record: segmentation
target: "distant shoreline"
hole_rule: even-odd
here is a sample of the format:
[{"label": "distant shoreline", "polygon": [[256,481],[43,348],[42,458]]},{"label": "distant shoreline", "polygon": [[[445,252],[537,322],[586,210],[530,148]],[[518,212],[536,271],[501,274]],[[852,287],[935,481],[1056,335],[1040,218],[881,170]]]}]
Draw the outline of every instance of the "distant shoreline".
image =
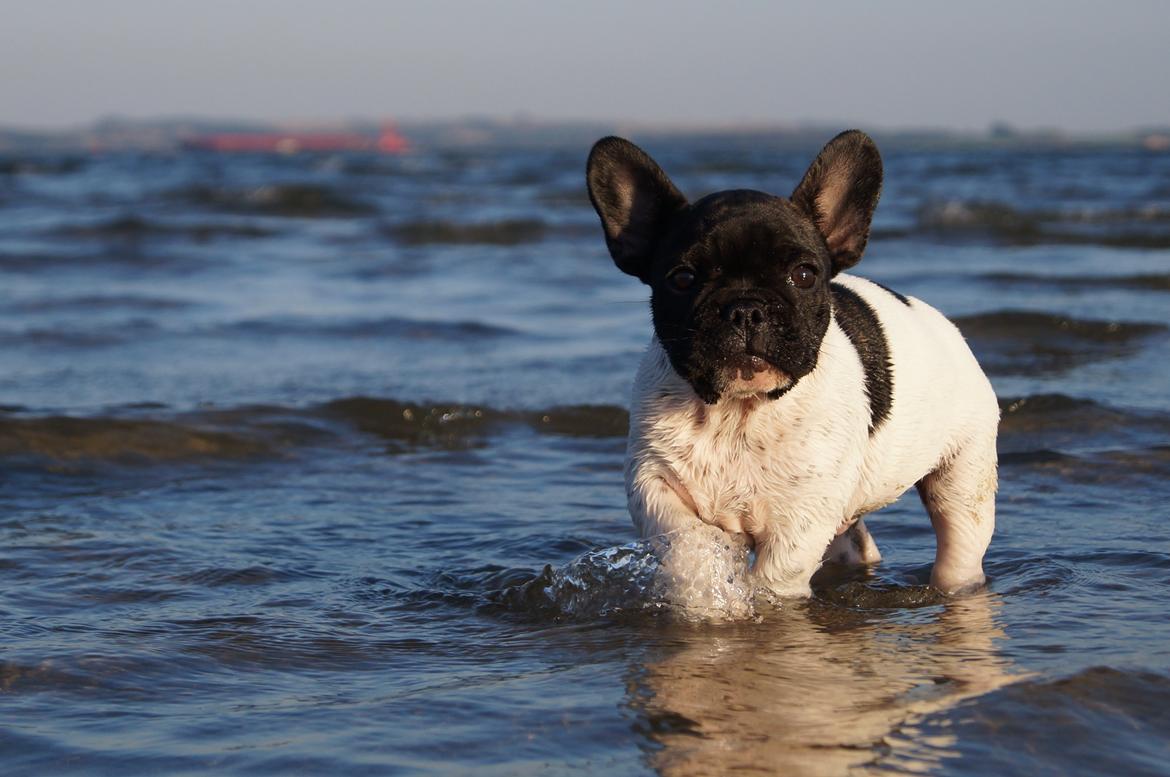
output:
[{"label": "distant shoreline", "polygon": [[[781,150],[819,148],[825,138],[853,123],[832,124],[828,122],[792,124],[679,124],[609,121],[547,121],[536,119],[471,118],[447,120],[404,120],[393,123],[414,148],[555,147],[579,148],[606,134],[622,134],[647,142],[680,140],[754,146]],[[66,129],[37,129],[0,126],[0,154],[136,152],[177,152],[190,139],[216,133],[263,133],[309,129],[378,135],[387,122],[358,120],[326,122],[260,122],[226,119],[218,120],[178,117],[151,119],[107,118],[81,127]],[[1022,130],[999,122],[982,131],[961,131],[938,128],[866,129],[888,150],[1004,147],[1025,149],[1068,148],[1128,148],[1170,152],[1170,126],[1130,129],[1107,133],[1071,133],[1054,129]]]}]

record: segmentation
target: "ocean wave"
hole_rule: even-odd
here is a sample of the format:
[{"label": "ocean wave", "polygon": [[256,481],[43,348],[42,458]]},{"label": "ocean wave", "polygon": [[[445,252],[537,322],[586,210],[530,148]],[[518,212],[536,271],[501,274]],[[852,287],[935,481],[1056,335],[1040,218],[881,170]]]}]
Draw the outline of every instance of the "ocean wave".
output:
[{"label": "ocean wave", "polygon": [[954,318],[954,322],[971,344],[983,367],[991,374],[1042,375],[1060,373],[1088,363],[1131,355],[1151,336],[1165,333],[1168,327],[1159,323],[1079,319],[1058,314],[1019,310],[1003,310]]},{"label": "ocean wave", "polygon": [[143,250],[143,245],[134,241],[128,242],[115,241],[76,251],[26,251],[0,252],[0,271],[13,273],[32,274],[94,269],[125,272],[137,272],[142,271],[176,273],[186,273],[201,266],[203,262],[188,255]]},{"label": "ocean wave", "polygon": [[330,186],[306,183],[282,183],[240,189],[197,185],[173,191],[169,195],[171,199],[216,210],[284,217],[314,218],[364,216],[377,211],[373,205],[344,194]]},{"label": "ocean wave", "polygon": [[135,240],[153,236],[177,237],[198,242],[206,242],[217,237],[262,238],[277,234],[274,230],[254,224],[233,222],[211,222],[189,223],[157,219],[131,213],[83,223],[69,223],[53,228],[50,233],[59,236],[73,238],[103,238],[117,240]]},{"label": "ocean wave", "polygon": [[225,325],[221,329],[242,334],[269,336],[291,335],[357,338],[364,337],[394,337],[415,340],[444,339],[458,341],[471,341],[517,335],[518,330],[477,321],[432,321],[392,317],[367,320],[335,320],[304,317],[282,317],[240,321]]},{"label": "ocean wave", "polygon": [[999,444],[1001,466],[1022,468],[1083,484],[1095,483],[1119,487],[1170,476],[1170,448],[1163,444],[1170,432],[1170,417],[1160,413],[1115,408],[1100,402],[1057,394],[1039,394],[1025,397],[1002,399]]},{"label": "ocean wave", "polygon": [[[1027,434],[1045,431],[1075,428],[1081,431],[1095,431],[1105,429],[1114,429],[1127,424],[1145,425],[1156,420],[1147,414],[1118,410],[1095,400],[1071,397],[1063,394],[1035,394],[1026,396],[1001,398],[1001,433],[1014,434]],[[1170,427],[1170,420],[1163,418],[1163,423]]]},{"label": "ocean wave", "polygon": [[1123,248],[1147,248],[1154,249],[1170,247],[1170,209],[1154,205],[1112,210],[1078,209],[1027,211],[1002,202],[988,201],[943,200],[924,203],[917,211],[916,221],[919,232],[937,236],[956,238],[987,238],[1006,243],[1028,245],[1039,244],[1100,245]]},{"label": "ocean wave", "polygon": [[725,151],[710,150],[691,154],[689,157],[671,165],[671,174],[679,177],[688,176],[742,176],[756,180],[797,179],[802,171],[788,159],[778,157],[774,154],[747,156],[735,150]]},{"label": "ocean wave", "polygon": [[1036,215],[1023,212],[1003,203],[980,201],[947,200],[924,203],[917,211],[917,225],[923,231],[943,234],[962,235],[986,234],[1000,237],[1033,238],[1039,234],[1041,219]]},{"label": "ocean wave", "polygon": [[1000,467],[1028,471],[1033,478],[1055,478],[1071,486],[1082,487],[1093,486],[1126,492],[1136,488],[1158,488],[1170,477],[1170,446],[1152,446],[1121,451],[1091,450],[1068,452],[1049,449],[1023,450],[1001,452],[999,459]]},{"label": "ocean wave", "polygon": [[47,324],[0,330],[0,344],[31,347],[49,346],[63,348],[107,347],[162,336],[229,336],[363,339],[369,338],[417,341],[443,341],[468,344],[521,335],[519,330],[478,321],[433,321],[392,317],[372,319],[325,319],[293,316],[253,319],[180,329],[164,327],[148,315],[187,307],[194,304],[161,298],[122,296],[83,296],[69,299],[56,298],[26,301],[9,306],[0,306],[0,311],[22,314],[79,311],[129,311],[140,315],[110,324],[105,323],[83,327]]},{"label": "ocean wave", "polygon": [[59,327],[50,326],[42,327],[36,326],[10,330],[0,330],[0,344],[13,347],[81,349],[110,347],[157,333],[159,329],[151,320],[139,318],[113,325],[91,326],[83,328]]},{"label": "ocean wave", "polygon": [[979,277],[993,283],[1009,285],[1021,284],[1081,290],[1095,290],[1104,288],[1153,291],[1170,291],[1170,274],[1158,273],[1119,275],[1060,276],[1014,272],[992,272]]},{"label": "ocean wave", "polygon": [[63,311],[100,311],[123,310],[148,311],[166,311],[183,309],[193,307],[196,303],[171,297],[164,297],[126,294],[85,294],[74,296],[54,296],[15,301],[5,304],[0,304],[0,309],[10,312],[24,314],[34,314]]},{"label": "ocean wave", "polygon": [[[369,396],[350,396],[308,406],[253,405],[174,412],[154,403],[114,408],[102,416],[38,416],[26,407],[0,408],[0,457],[39,457],[58,461],[101,460],[144,463],[204,459],[273,457],[302,446],[337,445],[339,440],[356,440],[354,432],[379,437],[390,452],[427,448],[459,449],[481,445],[487,438],[519,428],[553,436],[620,440],[628,434],[628,410],[616,405],[569,405],[535,409],[509,409],[470,404],[413,402]],[[1134,472],[1161,471],[1170,464],[1170,457],[1161,446],[1170,431],[1170,418],[1158,413],[1115,408],[1099,402],[1056,394],[1042,394],[1001,399],[1000,451],[1003,464],[1043,467],[1073,466],[1089,468],[1113,462],[1110,468],[1130,467]]]},{"label": "ocean wave", "polygon": [[299,447],[355,439],[353,432],[374,435],[384,441],[389,452],[431,448],[460,449],[478,445],[487,435],[511,426],[559,436],[591,438],[623,437],[629,419],[626,409],[612,406],[561,406],[538,410],[506,410],[467,405],[426,404],[357,396],[300,408],[267,405],[168,413],[158,406],[121,408],[106,416],[34,416],[22,407],[0,413],[0,457],[43,461],[52,469],[69,470],[67,465],[100,462],[136,465],[190,461],[214,461],[280,457]]},{"label": "ocean wave", "polygon": [[0,157],[0,175],[29,175],[50,176],[71,175],[83,170],[88,166],[88,161],[85,157],[77,156],[35,156],[13,157]]},{"label": "ocean wave", "polygon": [[570,188],[550,188],[539,191],[535,196],[535,200],[544,206],[556,208],[579,208],[584,209],[590,207],[590,202],[587,194],[582,187],[572,187]]},{"label": "ocean wave", "polygon": [[454,405],[427,405],[366,397],[353,397],[333,401],[320,406],[320,412],[342,419],[361,430],[394,440],[450,446],[463,444],[495,427],[508,424],[522,425],[538,431],[559,435],[581,437],[625,437],[628,426],[628,411],[620,407],[601,405],[558,406],[544,410],[527,411],[494,409],[480,406]]},{"label": "ocean wave", "polygon": [[0,456],[38,457],[59,461],[170,461],[194,458],[238,458],[272,453],[272,447],[256,435],[233,434],[178,421],[52,416],[37,418],[0,417]]},{"label": "ocean wave", "polygon": [[125,691],[125,686],[117,676],[120,672],[110,671],[111,667],[100,656],[67,660],[57,658],[31,662],[8,660],[0,662],[0,690],[7,694],[26,694],[46,692],[65,693],[84,696],[106,691]]},{"label": "ocean wave", "polygon": [[544,222],[533,219],[506,219],[497,221],[469,223],[435,220],[410,221],[389,226],[385,230],[393,238],[406,245],[448,244],[461,245],[470,244],[511,245],[538,242],[546,236],[547,228]]},{"label": "ocean wave", "polygon": [[349,397],[328,402],[317,407],[317,412],[327,417],[344,422],[351,427],[396,443],[395,449],[419,447],[462,448],[473,444],[488,431],[491,425],[512,420],[509,413],[474,406],[454,405],[426,405],[367,397]]}]

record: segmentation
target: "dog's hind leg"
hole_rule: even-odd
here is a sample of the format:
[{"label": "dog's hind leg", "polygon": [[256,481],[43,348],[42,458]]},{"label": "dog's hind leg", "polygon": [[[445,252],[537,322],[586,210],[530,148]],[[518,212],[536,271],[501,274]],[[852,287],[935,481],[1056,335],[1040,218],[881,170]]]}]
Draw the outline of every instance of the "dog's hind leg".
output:
[{"label": "dog's hind leg", "polygon": [[858,519],[843,532],[835,537],[826,550],[822,559],[823,563],[854,566],[876,564],[881,560],[881,556],[875,543],[868,531],[862,519]]},{"label": "dog's hind leg", "polygon": [[936,535],[936,555],[930,584],[943,592],[952,593],[984,583],[982,560],[992,537],[995,521],[995,497],[997,486],[997,465],[995,436],[973,439],[917,484],[919,493],[929,515]]}]

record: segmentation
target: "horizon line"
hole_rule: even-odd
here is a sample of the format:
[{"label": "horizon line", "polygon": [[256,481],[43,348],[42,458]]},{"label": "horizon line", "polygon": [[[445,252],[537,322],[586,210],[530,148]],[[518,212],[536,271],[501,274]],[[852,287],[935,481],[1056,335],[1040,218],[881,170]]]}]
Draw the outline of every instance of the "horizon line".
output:
[{"label": "horizon line", "polygon": [[524,112],[507,114],[476,113],[437,115],[374,116],[370,115],[292,116],[266,118],[207,113],[103,114],[85,121],[37,124],[3,120],[0,131],[51,135],[91,131],[105,124],[132,124],[145,125],[191,123],[252,125],[284,129],[382,124],[399,125],[450,125],[484,123],[505,127],[617,127],[656,132],[794,132],[832,128],[857,128],[877,134],[930,133],[979,136],[1001,132],[1023,135],[1053,135],[1068,138],[1096,138],[1170,132],[1170,123],[1129,125],[1097,130],[1066,129],[1056,125],[1024,125],[1001,119],[990,119],[981,127],[939,124],[892,124],[833,118],[774,119],[749,117],[717,120],[604,117],[563,117]]}]

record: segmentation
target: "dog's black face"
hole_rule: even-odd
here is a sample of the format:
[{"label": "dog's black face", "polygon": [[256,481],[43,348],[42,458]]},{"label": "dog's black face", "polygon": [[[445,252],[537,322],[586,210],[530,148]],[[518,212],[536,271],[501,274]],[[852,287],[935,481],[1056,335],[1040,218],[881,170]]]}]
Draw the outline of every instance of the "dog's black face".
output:
[{"label": "dog's black face", "polygon": [[654,257],[647,280],[652,289],[651,303],[655,330],[676,371],[689,382],[703,401],[716,402],[721,396],[765,393],[775,397],[815,367],[820,343],[830,320],[829,280],[832,264],[820,234],[786,200],[751,191],[732,191],[711,195],[677,213]]},{"label": "dog's black face", "polygon": [[866,135],[855,131],[842,134],[826,146],[789,200],[749,190],[718,192],[689,205],[657,165],[635,145],[614,137],[597,142],[590,156],[587,174],[591,199],[602,221],[610,252],[619,268],[650,285],[654,329],[672,364],[703,401],[714,404],[724,397],[760,395],[776,398],[813,369],[831,316],[829,278],[860,260],[881,186],[881,163],[875,146]]}]

